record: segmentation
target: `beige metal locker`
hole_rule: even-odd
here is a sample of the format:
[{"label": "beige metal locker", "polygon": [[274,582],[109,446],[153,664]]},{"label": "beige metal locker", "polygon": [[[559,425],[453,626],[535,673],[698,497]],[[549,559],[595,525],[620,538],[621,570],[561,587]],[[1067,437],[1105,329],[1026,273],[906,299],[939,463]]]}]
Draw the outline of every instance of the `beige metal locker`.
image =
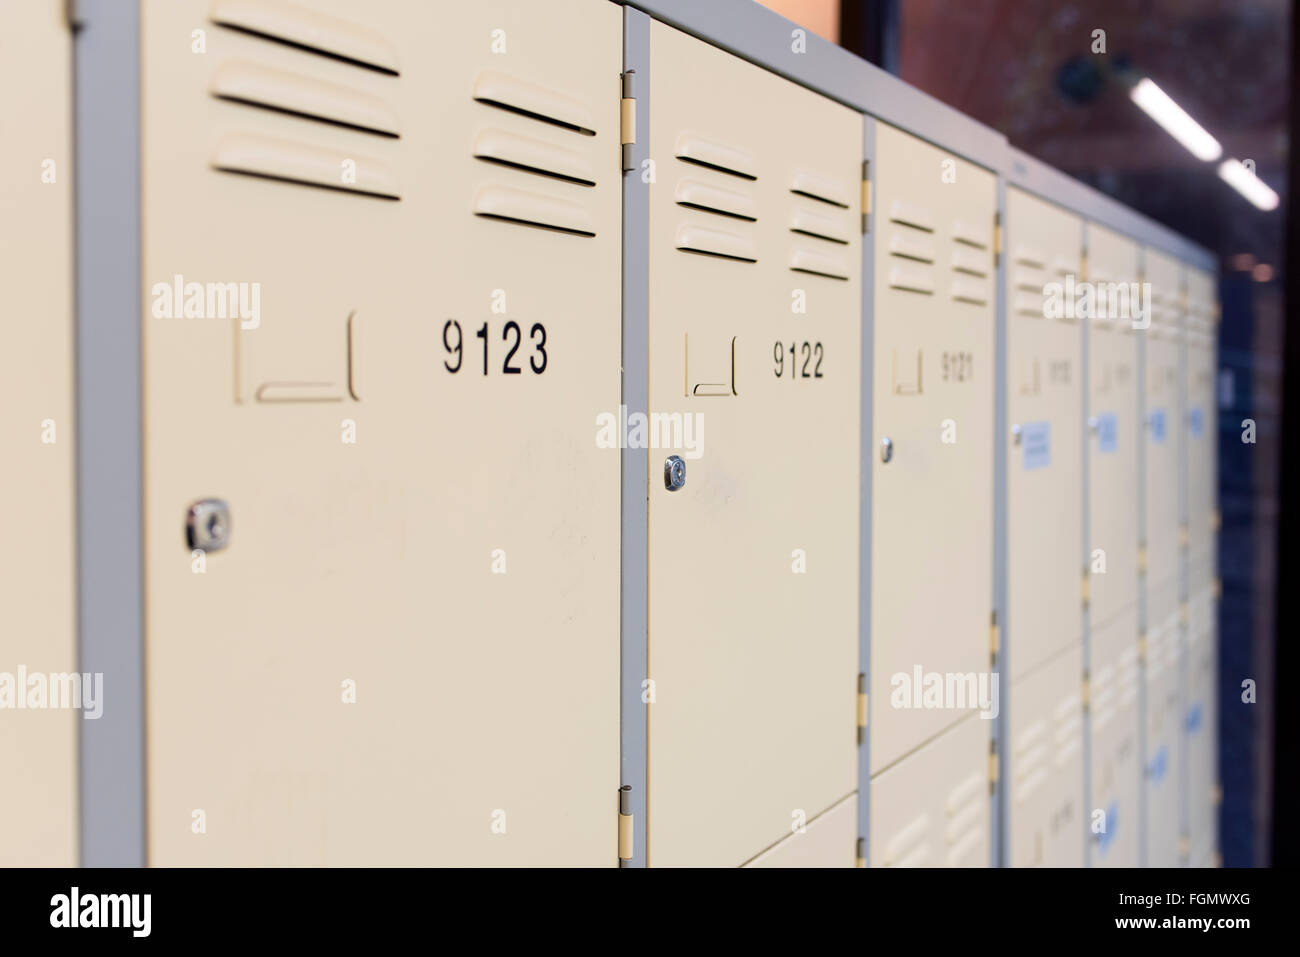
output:
[{"label": "beige metal locker", "polygon": [[1177,611],[1177,578],[1149,591],[1147,628],[1144,639],[1145,655],[1146,723],[1143,776],[1146,798],[1146,865],[1156,867],[1174,867],[1180,865],[1181,785],[1183,778],[1183,718],[1180,663],[1185,654],[1185,642]]},{"label": "beige metal locker", "polygon": [[[1136,613],[1138,560],[1137,461],[1138,432],[1135,319],[1127,317],[1102,317],[1098,308],[1089,323],[1090,406],[1089,411],[1090,529],[1086,588],[1093,632],[1123,614]],[[1119,305],[1118,291],[1138,281],[1137,247],[1131,240],[1090,222],[1087,228],[1087,279],[1094,291],[1112,296],[1111,305]]]},{"label": "beige metal locker", "polygon": [[871,781],[870,847],[872,867],[987,867],[990,860],[989,826],[990,812],[989,722],[976,715],[968,715],[952,728],[876,776]]},{"label": "beige metal locker", "polygon": [[1144,419],[1146,528],[1140,557],[1146,605],[1146,625],[1144,634],[1146,709],[1145,748],[1142,770],[1146,802],[1146,862],[1151,866],[1179,865],[1181,759],[1180,670],[1186,643],[1178,621],[1180,572],[1179,511],[1181,472],[1179,454],[1185,412],[1181,397],[1179,365],[1184,333],[1184,280],[1182,264],[1152,248],[1143,250],[1144,281],[1151,285],[1150,327],[1139,333],[1145,344],[1145,410]]},{"label": "beige metal locker", "polygon": [[1175,610],[1177,592],[1166,587],[1177,580],[1179,569],[1179,431],[1186,416],[1180,399],[1179,356],[1183,330],[1183,280],[1181,264],[1151,248],[1144,249],[1145,281],[1151,284],[1151,326],[1141,334],[1145,339],[1145,415],[1146,505],[1145,576],[1148,598],[1148,621],[1160,620]]},{"label": "beige metal locker", "polygon": [[[875,199],[873,449],[870,749],[873,775],[961,720],[970,710],[894,707],[890,697],[918,668],[927,674],[975,674],[989,671],[992,574],[994,343],[994,259],[995,175],[886,124],[877,124],[872,180]],[[976,748],[986,760],[987,739]]]},{"label": "beige metal locker", "polygon": [[1138,651],[1136,641],[1136,609],[1130,609],[1091,633],[1091,668],[1088,695],[1091,730],[1091,778],[1092,802],[1086,827],[1092,839],[1091,860],[1092,866],[1136,867],[1139,859],[1139,812],[1140,756],[1138,748]]},{"label": "beige metal locker", "polygon": [[1004,752],[1010,824],[1008,862],[1010,866],[1078,867],[1084,865],[1084,836],[1088,821],[1087,809],[1083,804],[1083,710],[1081,677],[1082,645],[1076,642],[1013,683],[1009,701],[1010,746]]},{"label": "beige metal locker", "polygon": [[[656,21],[650,28],[650,148],[655,180],[650,186],[649,411],[695,425],[695,449],[682,436],[650,446],[648,678],[655,689],[649,708],[648,865],[739,866],[785,839],[809,844],[791,855],[811,854],[812,843],[793,831],[839,805],[856,790],[856,736],[861,283],[860,196],[862,116]],[[856,852],[852,833],[815,854],[822,865],[852,864]],[[685,487],[672,492],[665,486],[665,460],[673,454],[685,459]]]},{"label": "beige metal locker", "polygon": [[[611,865],[616,862],[615,816],[619,771],[619,451],[600,445],[598,416],[619,413],[621,7],[603,0],[439,4],[319,2],[312,4],[148,0],[142,12],[142,97],[146,542],[148,841],[150,864]],[[199,554],[186,547],[186,510],[209,498],[228,502],[229,546]]]},{"label": "beige metal locker", "polygon": [[1007,409],[1011,432],[1007,467],[1008,537],[1008,628],[1011,677],[1013,683],[1069,646],[1075,647],[1075,686],[1081,671],[1082,608],[1079,587],[1082,549],[1082,326],[1073,309],[1063,308],[1067,283],[1082,279],[1082,219],[1014,187],[1007,190],[1008,283],[1007,306]]},{"label": "beige metal locker", "polygon": [[0,683],[0,765],[4,770],[0,796],[0,866],[71,866],[78,863],[77,808],[77,725],[94,707],[79,711],[69,707],[77,662],[75,628],[76,601],[73,384],[72,145],[72,36],[60,4],[7,2],[0,6],[0,142],[0,286],[5,290],[6,340],[0,359],[0,445],[5,451],[5,507],[0,517]]}]

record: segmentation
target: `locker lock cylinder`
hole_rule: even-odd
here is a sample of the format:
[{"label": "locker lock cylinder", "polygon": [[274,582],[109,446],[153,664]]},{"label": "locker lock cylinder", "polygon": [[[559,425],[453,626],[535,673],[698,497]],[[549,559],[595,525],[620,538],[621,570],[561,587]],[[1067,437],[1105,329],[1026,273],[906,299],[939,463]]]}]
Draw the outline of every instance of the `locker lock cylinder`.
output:
[{"label": "locker lock cylinder", "polygon": [[664,467],[664,477],[665,487],[670,491],[680,490],[686,483],[686,466],[684,461],[680,456],[672,455],[666,459]]},{"label": "locker lock cylinder", "polygon": [[1014,445],[1020,445],[1022,440],[1022,434],[1023,430],[1021,425],[1017,424],[1013,424],[1011,428],[1011,433]]},{"label": "locker lock cylinder", "polygon": [[892,439],[887,436],[882,438],[880,453],[882,463],[889,463],[892,459],[894,452],[894,443]]},{"label": "locker lock cylinder", "polygon": [[219,499],[205,499],[193,503],[188,509],[186,527],[187,539],[190,549],[198,549],[206,552],[224,549],[229,543],[231,524],[228,503]]}]

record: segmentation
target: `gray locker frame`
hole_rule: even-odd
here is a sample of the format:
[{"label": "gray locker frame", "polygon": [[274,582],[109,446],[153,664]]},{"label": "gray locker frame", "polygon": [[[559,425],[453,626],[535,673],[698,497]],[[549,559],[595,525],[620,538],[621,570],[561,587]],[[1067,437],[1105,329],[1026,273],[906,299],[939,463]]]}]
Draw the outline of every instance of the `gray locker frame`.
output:
[{"label": "gray locker frame", "polygon": [[[141,328],[139,0],[83,0],[68,5],[74,38],[76,210],[78,601],[79,668],[110,675],[117,705],[99,721],[81,725],[79,738],[81,859],[84,865],[142,865],[146,862],[143,620]],[[1005,188],[1013,184],[1191,266],[1215,272],[1218,262],[1209,251],[1010,146],[1005,137],[805,29],[803,53],[793,51],[794,22],[747,0],[610,0],[625,7],[624,66],[637,69],[637,167],[648,140],[648,20],[661,21],[864,114],[864,156],[874,154],[874,120],[884,121],[997,174],[999,221],[1005,224]],[[648,451],[622,452],[621,687],[621,775],[636,815],[633,865],[645,864],[645,711],[639,700],[646,645],[646,566]],[[624,176],[623,401],[648,399],[647,349],[649,276],[645,268],[629,268],[647,243],[648,209]],[[1005,614],[1006,407],[1001,395],[1005,382],[1005,252],[996,271],[995,493],[994,590],[989,600],[1002,632],[996,666],[1003,698],[993,746],[1003,739],[1009,700],[1002,680],[1011,642]],[[864,235],[862,521],[861,662],[869,683],[872,294],[873,232]],[[993,797],[991,862],[1004,863],[1004,775],[999,774]],[[866,855],[869,784],[868,733],[860,747],[859,837]],[[1186,524],[1186,478],[1181,468],[1180,513]],[[1180,597],[1186,602],[1186,549],[1180,567]],[[1185,344],[1180,359],[1180,389],[1185,390]],[[1082,358],[1087,383],[1087,334]],[[1085,609],[1085,662],[1089,641]],[[1085,721],[1085,790],[1088,740]],[[1087,493],[1085,432],[1085,524]]]},{"label": "gray locker frame", "polygon": [[77,571],[78,670],[103,673],[110,704],[97,721],[78,721],[79,854],[82,866],[143,866],[147,860],[144,699],[144,618],[142,443],[142,312],[140,100],[140,8],[137,0],[86,0],[68,5],[69,26],[73,30],[75,215]]}]

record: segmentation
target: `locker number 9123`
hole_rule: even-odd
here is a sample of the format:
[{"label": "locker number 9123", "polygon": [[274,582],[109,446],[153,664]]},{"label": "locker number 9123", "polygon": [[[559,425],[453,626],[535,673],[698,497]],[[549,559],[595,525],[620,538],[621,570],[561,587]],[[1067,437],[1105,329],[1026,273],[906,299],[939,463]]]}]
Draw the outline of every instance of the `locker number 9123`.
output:
[{"label": "locker number 9123", "polygon": [[[522,327],[516,321],[507,321],[501,331],[501,338],[506,349],[502,362],[501,372],[506,375],[521,374],[524,355],[516,358],[523,342]],[[444,326],[442,336],[444,347],[448,357],[443,361],[447,371],[454,374],[461,370],[465,357],[465,344],[461,324],[456,320],[448,320]],[[547,334],[544,325],[539,322],[532,325],[528,333],[530,354],[526,355],[529,368],[536,374],[541,374],[546,370],[548,358],[546,350]],[[481,340],[482,364],[483,375],[489,375],[489,324],[485,322],[475,333],[475,338]]]}]

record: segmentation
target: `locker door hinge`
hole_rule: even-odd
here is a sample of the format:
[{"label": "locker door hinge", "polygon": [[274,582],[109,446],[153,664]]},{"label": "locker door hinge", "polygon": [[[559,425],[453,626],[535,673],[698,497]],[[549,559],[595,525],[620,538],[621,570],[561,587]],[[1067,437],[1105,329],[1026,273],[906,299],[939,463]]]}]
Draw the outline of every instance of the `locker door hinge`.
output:
[{"label": "locker door hinge", "polygon": [[1178,852],[1181,858],[1185,860],[1190,856],[1190,850],[1191,844],[1190,837],[1185,833],[1179,836],[1178,847]]},{"label": "locker door hinge", "polygon": [[856,839],[855,862],[855,866],[859,868],[866,867],[865,847],[866,843],[864,838],[860,837]]},{"label": "locker door hinge", "polygon": [[991,743],[989,758],[989,775],[990,793],[995,789],[999,776],[999,762],[995,747]]},{"label": "locker door hinge", "polygon": [[636,143],[636,109],[635,86],[635,70],[629,70],[622,75],[622,93],[620,117],[620,139],[622,155],[622,168],[624,172],[635,169],[634,147]]},{"label": "locker door hinge", "polygon": [[1187,548],[1190,540],[1189,535],[1189,530],[1187,524],[1180,524],[1178,532],[1178,543],[1180,547]]},{"label": "locker door hinge", "polygon": [[634,836],[633,832],[634,816],[631,811],[630,798],[631,786],[625,785],[619,791],[618,834],[618,858],[620,867],[626,867],[634,855]]},{"label": "locker door hinge", "polygon": [[1222,595],[1222,582],[1220,577],[1215,577],[1213,584],[1213,597],[1217,600],[1221,599]]},{"label": "locker door hinge", "polygon": [[1081,579],[1081,600],[1082,604],[1085,608],[1089,605],[1090,597],[1090,582],[1086,568]]},{"label": "locker door hinge", "polygon": [[65,0],[64,4],[65,22],[69,29],[74,32],[83,26],[85,21],[85,0]]},{"label": "locker door hinge", "polygon": [[1215,532],[1219,531],[1221,524],[1221,513],[1219,509],[1215,509],[1211,515],[1211,530]]},{"label": "locker door hinge", "polygon": [[1089,674],[1085,672],[1082,679],[1081,692],[1082,708],[1087,712],[1090,708],[1090,679]]},{"label": "locker door hinge", "polygon": [[990,658],[991,662],[996,662],[999,650],[1000,642],[1000,627],[998,621],[996,609],[991,613],[990,620]]},{"label": "locker door hinge", "polygon": [[871,198],[871,186],[869,164],[870,160],[864,160],[862,164],[861,195],[861,208],[862,212],[861,233],[868,234],[870,230]]},{"label": "locker door hinge", "polygon": [[993,238],[994,268],[996,268],[1001,262],[1002,246],[1002,234],[1001,213],[997,212],[994,219]]},{"label": "locker door hinge", "polygon": [[863,742],[868,722],[868,707],[869,701],[865,674],[859,673],[857,680],[856,711],[857,742],[859,746]]},{"label": "locker door hinge", "polygon": [[1137,560],[1138,571],[1140,575],[1145,575],[1147,571],[1147,549],[1145,544],[1141,544],[1138,549]]},{"label": "locker door hinge", "polygon": [[1082,250],[1081,257],[1081,274],[1080,278],[1086,280],[1088,277],[1088,251],[1086,247]]},{"label": "locker door hinge", "polygon": [[1189,623],[1189,607],[1188,602],[1184,601],[1180,602],[1179,611],[1179,623],[1185,628]]},{"label": "locker door hinge", "polygon": [[1145,632],[1139,634],[1138,643],[1138,654],[1139,662],[1144,665],[1147,663],[1147,638]]}]

